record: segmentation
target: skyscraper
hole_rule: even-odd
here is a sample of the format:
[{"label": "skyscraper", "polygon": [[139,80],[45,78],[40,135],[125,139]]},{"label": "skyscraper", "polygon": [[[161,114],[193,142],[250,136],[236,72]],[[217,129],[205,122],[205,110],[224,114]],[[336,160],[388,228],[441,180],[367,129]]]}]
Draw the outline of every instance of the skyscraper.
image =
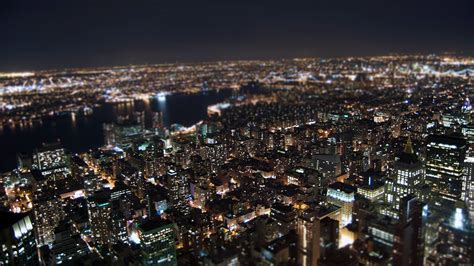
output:
[{"label": "skyscraper", "polygon": [[104,144],[108,146],[114,145],[116,141],[115,130],[114,124],[110,123],[103,123]]},{"label": "skyscraper", "polygon": [[326,255],[329,250],[337,249],[339,239],[339,225],[337,221],[330,218],[334,211],[334,209],[325,209],[327,210],[316,209],[316,210],[309,208],[299,215],[297,222],[298,246],[298,255],[297,259],[299,265],[317,265],[318,260]]},{"label": "skyscraper", "polygon": [[471,221],[474,221],[474,157],[468,156],[464,162],[464,174],[462,192],[462,201],[464,201],[467,207]]},{"label": "skyscraper", "polygon": [[354,204],[355,198],[356,188],[350,185],[341,182],[337,182],[328,186],[327,194],[327,198],[328,202],[342,208],[341,209],[341,217],[339,223],[341,227],[342,227],[352,222],[352,208]]},{"label": "skyscraper", "polygon": [[145,265],[177,265],[175,235],[174,228],[174,224],[169,221],[158,218],[149,219],[139,224],[137,228],[141,248],[142,262]]},{"label": "skyscraper", "polygon": [[427,156],[426,161],[426,182],[430,187],[433,194],[436,205],[440,205],[442,201],[446,200],[452,202],[461,199],[463,178],[463,165],[466,154],[466,140],[455,136],[435,135],[431,135],[428,139],[426,152]]},{"label": "skyscraper", "polygon": [[112,240],[110,226],[109,226],[111,219],[111,211],[112,207],[110,201],[110,193],[107,191],[96,192],[93,196],[87,199],[88,204],[89,220],[91,228],[92,234],[92,238],[95,243],[101,246],[106,246],[110,244]]},{"label": "skyscraper", "polygon": [[136,118],[136,123],[137,123],[139,127],[141,132],[143,133],[145,130],[145,112],[141,111],[136,111],[138,112],[134,112],[135,120]]},{"label": "skyscraper", "polygon": [[0,258],[0,265],[39,265],[37,249],[33,229],[32,219],[28,213],[22,213],[0,212]]},{"label": "skyscraper", "polygon": [[35,233],[37,242],[39,246],[40,246],[52,243],[54,240],[54,230],[59,223],[64,217],[64,212],[62,208],[62,203],[59,197],[52,195],[45,195],[40,197],[36,197],[33,201],[33,216],[35,223]]},{"label": "skyscraper", "polygon": [[459,202],[448,217],[445,217],[444,221],[438,226],[438,236],[428,254],[425,264],[430,266],[441,265],[471,265],[474,261],[474,233],[471,221],[465,210],[462,206],[463,204]]},{"label": "skyscraper", "polygon": [[161,112],[153,112],[152,115],[152,127],[154,131],[155,134],[159,134],[163,133],[164,128],[163,113]]},{"label": "skyscraper", "polygon": [[186,172],[182,171],[175,171],[174,169],[170,169],[167,174],[167,187],[171,205],[176,210],[184,214],[189,213],[189,206],[188,202],[191,196],[188,181],[188,176]]},{"label": "skyscraper", "polygon": [[385,201],[389,204],[389,208],[386,213],[394,218],[398,217],[398,211],[401,207],[400,202],[402,198],[410,194],[418,195],[423,183],[424,168],[414,151],[412,145],[411,140],[409,137],[404,150],[394,164],[394,175],[386,181],[386,188]]},{"label": "skyscraper", "polygon": [[399,205],[400,207],[399,219],[394,239],[393,254],[394,265],[423,265],[424,245],[423,211],[424,204],[417,200],[416,196],[408,195],[400,199]]},{"label": "skyscraper", "polygon": [[59,142],[53,143],[43,143],[43,146],[35,151],[33,155],[33,163],[32,168],[39,171],[43,176],[49,180],[53,180],[62,179],[71,174],[70,163],[70,158],[69,156]]},{"label": "skyscraper", "polygon": [[74,231],[74,227],[70,221],[63,220],[60,224],[55,230],[54,235],[55,233],[54,240],[52,250],[54,258],[56,264],[67,264],[77,262],[82,258],[90,253],[86,243],[81,238],[79,233]]}]

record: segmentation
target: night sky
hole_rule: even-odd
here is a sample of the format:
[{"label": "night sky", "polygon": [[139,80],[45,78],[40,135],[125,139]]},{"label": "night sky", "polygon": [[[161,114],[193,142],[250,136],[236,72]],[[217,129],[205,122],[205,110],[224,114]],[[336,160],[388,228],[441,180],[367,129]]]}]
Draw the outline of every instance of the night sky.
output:
[{"label": "night sky", "polygon": [[468,0],[391,0],[355,0],[269,1],[247,0],[231,1],[221,0],[217,1],[135,0],[124,1],[94,0],[59,0],[55,1],[41,0],[0,0],[0,71],[32,70],[71,67],[121,65],[151,63],[189,62],[228,59],[259,59],[313,56],[328,57],[354,55],[378,55],[390,53],[402,53],[463,52],[472,54],[474,50],[474,0]]}]

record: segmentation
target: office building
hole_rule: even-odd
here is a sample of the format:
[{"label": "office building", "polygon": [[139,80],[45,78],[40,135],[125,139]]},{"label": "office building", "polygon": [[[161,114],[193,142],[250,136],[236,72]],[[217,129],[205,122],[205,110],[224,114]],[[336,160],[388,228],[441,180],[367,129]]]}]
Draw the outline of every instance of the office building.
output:
[{"label": "office building", "polygon": [[440,206],[442,201],[449,201],[452,203],[461,199],[462,194],[463,176],[463,165],[465,160],[467,147],[465,139],[459,137],[442,135],[432,135],[428,137],[426,152],[426,184],[430,186],[435,205]]},{"label": "office building", "polygon": [[177,265],[175,234],[175,226],[172,222],[158,218],[149,219],[141,223],[137,226],[137,230],[142,258],[142,265]]},{"label": "office building", "polygon": [[0,212],[0,243],[1,247],[0,252],[0,265],[39,265],[38,253],[33,229],[34,225],[29,213],[19,213],[3,212]]}]

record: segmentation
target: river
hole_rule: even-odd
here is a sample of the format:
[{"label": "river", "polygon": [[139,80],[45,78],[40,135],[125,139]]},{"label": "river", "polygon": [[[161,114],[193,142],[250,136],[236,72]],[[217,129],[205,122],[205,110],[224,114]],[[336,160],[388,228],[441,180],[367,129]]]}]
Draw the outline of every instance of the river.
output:
[{"label": "river", "polygon": [[158,98],[152,98],[148,101],[137,101],[133,103],[109,104],[108,103],[94,109],[93,114],[86,116],[81,114],[57,116],[43,119],[41,123],[26,127],[6,127],[0,130],[0,172],[10,171],[16,167],[16,154],[20,152],[31,152],[36,148],[40,147],[43,142],[51,142],[59,139],[65,148],[74,153],[79,152],[84,152],[90,149],[102,146],[104,142],[102,127],[103,123],[115,121],[119,115],[131,114],[135,111],[144,111],[148,127],[151,123],[151,111],[162,111],[165,127],[176,123],[186,126],[190,126],[207,117],[207,106],[223,101],[232,95],[232,90],[228,90],[212,91],[194,94],[173,94]]}]

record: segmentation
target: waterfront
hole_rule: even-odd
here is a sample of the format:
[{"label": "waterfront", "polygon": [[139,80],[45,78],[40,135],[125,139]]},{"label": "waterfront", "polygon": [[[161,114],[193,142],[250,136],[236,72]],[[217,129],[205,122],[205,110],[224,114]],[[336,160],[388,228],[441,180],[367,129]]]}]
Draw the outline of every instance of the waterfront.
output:
[{"label": "waterfront", "polygon": [[0,158],[0,172],[11,170],[16,167],[16,153],[21,152],[31,152],[45,142],[51,142],[59,139],[66,149],[74,153],[84,151],[101,146],[104,141],[102,129],[102,124],[108,122],[114,122],[119,115],[130,115],[135,111],[145,111],[148,126],[150,126],[150,112],[159,111],[163,113],[163,120],[165,127],[174,124],[181,124],[185,126],[190,126],[207,117],[207,106],[223,101],[232,95],[232,90],[211,91],[195,94],[173,94],[158,98],[152,98],[148,101],[137,101],[133,103],[105,104],[94,109],[93,115],[86,116],[81,114],[57,116],[43,119],[41,123],[26,127],[5,127],[0,132],[0,147],[2,151]]}]

